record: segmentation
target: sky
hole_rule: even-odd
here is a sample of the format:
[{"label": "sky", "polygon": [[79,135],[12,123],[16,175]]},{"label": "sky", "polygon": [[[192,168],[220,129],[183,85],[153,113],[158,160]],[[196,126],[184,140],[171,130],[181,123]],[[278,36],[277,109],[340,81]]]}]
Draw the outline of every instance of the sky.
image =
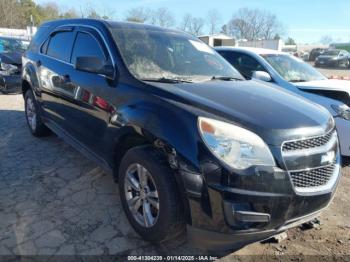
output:
[{"label": "sky", "polygon": [[[298,43],[318,43],[323,35],[331,36],[334,42],[350,42],[350,0],[222,0],[218,1],[208,0],[94,0],[62,0],[54,2],[63,8],[69,8],[73,7],[78,10],[83,9],[87,6],[92,6],[100,13],[112,16],[114,20],[120,20],[124,19],[128,9],[136,7],[145,7],[155,9],[161,7],[166,7],[172,12],[179,23],[182,17],[186,12],[196,16],[205,18],[209,10],[216,9],[221,15],[221,24],[226,23],[238,9],[243,7],[263,9],[269,11],[277,16],[284,26],[286,32],[283,38],[292,37]],[[47,2],[52,2],[52,0],[34,0],[40,4]]]}]

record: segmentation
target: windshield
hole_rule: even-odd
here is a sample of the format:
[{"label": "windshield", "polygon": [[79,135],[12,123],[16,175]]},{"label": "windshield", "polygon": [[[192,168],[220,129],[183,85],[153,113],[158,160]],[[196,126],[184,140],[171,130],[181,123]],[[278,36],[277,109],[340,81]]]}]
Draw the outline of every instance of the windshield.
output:
[{"label": "windshield", "polygon": [[19,52],[23,52],[27,49],[28,45],[28,42],[20,40],[14,39],[12,39],[0,38],[0,53],[6,53]]},{"label": "windshield", "polygon": [[145,29],[124,29],[115,28],[111,30],[124,61],[130,72],[137,78],[142,80],[153,79],[173,79],[191,81],[204,81],[218,77],[226,77],[236,79],[244,79],[232,66],[211,48],[197,39],[186,34],[175,32],[164,31]]},{"label": "windshield", "polygon": [[326,79],[325,77],[310,65],[297,58],[293,56],[281,54],[267,54],[262,56],[281,76],[283,78],[287,81],[292,82],[306,82],[311,81],[322,80]]},{"label": "windshield", "polygon": [[322,53],[324,54],[321,55],[332,56],[337,56],[338,55],[340,51],[338,50],[328,50]]}]

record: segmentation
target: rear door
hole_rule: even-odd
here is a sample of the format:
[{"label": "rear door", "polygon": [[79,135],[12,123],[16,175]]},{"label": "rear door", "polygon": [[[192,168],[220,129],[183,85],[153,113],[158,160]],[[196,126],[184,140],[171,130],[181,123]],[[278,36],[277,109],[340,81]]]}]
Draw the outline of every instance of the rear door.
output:
[{"label": "rear door", "polygon": [[43,44],[40,51],[41,52],[40,61],[38,65],[38,74],[40,79],[43,103],[43,108],[47,116],[55,123],[62,127],[64,126],[66,120],[63,114],[63,110],[62,97],[67,94],[71,94],[75,92],[75,88],[67,78],[68,74],[73,67],[70,63],[71,53],[75,37],[74,27],[62,27],[52,32],[49,38]]}]

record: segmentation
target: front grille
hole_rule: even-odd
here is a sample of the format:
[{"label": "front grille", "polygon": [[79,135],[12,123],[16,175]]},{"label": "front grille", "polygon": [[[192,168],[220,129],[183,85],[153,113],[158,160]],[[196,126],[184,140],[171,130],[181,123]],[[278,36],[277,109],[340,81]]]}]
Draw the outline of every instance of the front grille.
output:
[{"label": "front grille", "polygon": [[334,130],[330,132],[323,136],[316,137],[308,139],[293,141],[288,142],[284,143],[282,150],[283,151],[285,152],[290,151],[300,150],[313,148],[322,146],[327,144],[330,140],[332,136],[335,131]]},{"label": "front grille", "polygon": [[331,189],[335,183],[339,173],[337,170],[339,167],[338,163],[339,157],[339,150],[336,130],[334,129],[321,136],[308,138],[297,140],[284,142],[281,149],[283,158],[293,186],[296,192],[301,193],[316,192]]},{"label": "front grille", "polygon": [[336,166],[334,163],[333,165],[331,165],[314,169],[297,172],[290,172],[290,174],[294,187],[299,188],[311,188],[326,185],[333,175],[335,170]]}]

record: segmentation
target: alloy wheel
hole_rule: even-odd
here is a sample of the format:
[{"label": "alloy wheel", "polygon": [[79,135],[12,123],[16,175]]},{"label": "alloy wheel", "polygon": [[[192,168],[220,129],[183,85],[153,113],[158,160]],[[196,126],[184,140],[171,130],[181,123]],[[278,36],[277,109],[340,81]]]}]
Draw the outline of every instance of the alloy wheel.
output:
[{"label": "alloy wheel", "polygon": [[125,194],[127,203],[133,217],[142,227],[149,228],[155,225],[158,219],[159,213],[159,201],[158,192],[154,181],[150,172],[143,166],[139,164],[133,164],[127,169],[124,181]]},{"label": "alloy wheel", "polygon": [[26,112],[27,120],[30,126],[33,131],[36,130],[37,116],[36,109],[34,103],[34,102],[29,96],[26,101]]}]

